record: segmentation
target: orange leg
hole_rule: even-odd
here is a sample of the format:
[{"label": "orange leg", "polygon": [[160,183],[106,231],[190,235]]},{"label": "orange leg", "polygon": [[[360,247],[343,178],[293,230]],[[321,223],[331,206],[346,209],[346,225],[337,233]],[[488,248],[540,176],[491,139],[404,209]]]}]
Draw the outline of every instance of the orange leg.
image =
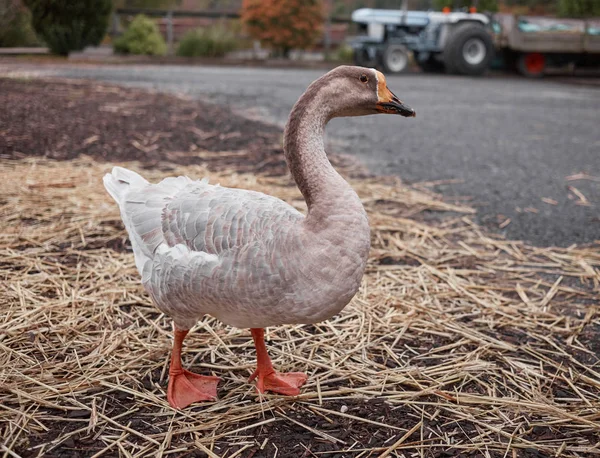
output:
[{"label": "orange leg", "polygon": [[169,371],[169,378],[167,396],[168,401],[172,408],[182,409],[195,402],[216,399],[217,394],[216,390],[220,378],[211,376],[204,376],[190,372],[182,368],[181,361],[181,353],[182,343],[189,330],[178,330],[176,327],[174,342]]},{"label": "orange leg", "polygon": [[285,395],[294,396],[298,395],[300,392],[299,388],[306,382],[307,378],[306,374],[297,372],[283,374],[279,373],[274,370],[264,342],[264,330],[259,328],[254,328],[250,330],[255,344],[257,355],[257,368],[248,381],[252,381],[257,378],[256,387],[258,392],[263,393],[266,391],[270,391]]}]

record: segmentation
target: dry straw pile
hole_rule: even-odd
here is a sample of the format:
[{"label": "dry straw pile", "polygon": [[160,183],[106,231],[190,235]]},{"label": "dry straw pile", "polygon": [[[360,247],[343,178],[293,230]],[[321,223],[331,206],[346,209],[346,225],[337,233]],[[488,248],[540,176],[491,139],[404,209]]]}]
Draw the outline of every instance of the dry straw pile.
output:
[{"label": "dry straw pile", "polygon": [[[184,346],[184,363],[195,372],[222,376],[218,400],[175,412],[166,403],[167,359],[171,345],[171,322],[153,308],[141,287],[116,206],[101,187],[101,177],[110,167],[85,158],[70,162],[38,160],[6,161],[0,166],[0,302],[0,456],[150,456],[271,457],[464,456],[511,457],[543,456],[584,457],[600,453],[600,318],[597,293],[600,281],[600,247],[555,249],[537,248],[488,236],[469,220],[470,209],[450,206],[434,195],[411,190],[391,181],[363,180],[353,183],[369,211],[374,245],[361,292],[337,318],[311,326],[289,326],[268,330],[268,348],[279,370],[305,370],[310,378],[298,399],[257,395],[247,380],[254,366],[254,351],[248,331],[229,328],[208,317],[191,332]],[[299,192],[287,179],[212,172],[212,182],[269,192],[302,208]],[[161,164],[144,175],[155,180],[167,173],[203,177],[207,170],[197,166],[159,171]],[[429,223],[417,216],[424,211],[454,211],[443,223]]]}]

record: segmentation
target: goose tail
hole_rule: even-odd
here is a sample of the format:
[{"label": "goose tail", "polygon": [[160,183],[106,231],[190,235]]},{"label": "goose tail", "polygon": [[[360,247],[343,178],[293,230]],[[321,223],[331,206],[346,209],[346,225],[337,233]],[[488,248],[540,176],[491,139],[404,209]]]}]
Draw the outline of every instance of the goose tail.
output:
[{"label": "goose tail", "polygon": [[[103,178],[105,188],[118,205],[124,225],[129,235],[135,259],[136,266],[139,272],[142,272],[146,263],[150,260],[150,251],[144,241],[144,235],[138,234],[132,222],[131,209],[128,209],[128,200],[136,194],[142,193],[149,188],[150,183],[137,173],[121,167],[114,167],[111,173],[107,173]],[[157,234],[160,230],[160,211],[158,211],[156,217],[151,219],[158,221],[152,221],[152,226],[154,237],[160,239],[155,242],[159,244],[161,239]]]},{"label": "goose tail", "polygon": [[120,167],[114,167],[111,173],[107,173],[103,178],[103,182],[106,189],[111,196],[117,203],[121,209],[124,203],[126,194],[131,190],[142,188],[150,183],[140,175],[130,170]]}]

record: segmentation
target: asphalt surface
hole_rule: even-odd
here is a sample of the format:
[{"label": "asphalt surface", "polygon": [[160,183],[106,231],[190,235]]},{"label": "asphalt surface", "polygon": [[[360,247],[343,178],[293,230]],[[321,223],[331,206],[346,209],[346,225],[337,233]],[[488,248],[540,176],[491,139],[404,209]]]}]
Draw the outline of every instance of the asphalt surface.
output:
[{"label": "asphalt surface", "polygon": [[[390,89],[417,111],[417,118],[409,119],[384,115],[333,120],[328,127],[327,139],[329,150],[356,156],[375,173],[400,176],[406,183],[446,181],[432,188],[452,198],[471,197],[468,201],[478,209],[479,222],[512,239],[524,240],[533,244],[566,246],[600,240],[600,87],[565,84],[552,80],[534,81],[508,76],[475,78],[411,74],[387,78]],[[291,108],[308,84],[326,71],[316,70],[173,66],[58,66],[30,68],[37,75],[73,78],[91,78],[120,84],[185,94],[215,103],[226,105],[247,116],[283,126]]]}]

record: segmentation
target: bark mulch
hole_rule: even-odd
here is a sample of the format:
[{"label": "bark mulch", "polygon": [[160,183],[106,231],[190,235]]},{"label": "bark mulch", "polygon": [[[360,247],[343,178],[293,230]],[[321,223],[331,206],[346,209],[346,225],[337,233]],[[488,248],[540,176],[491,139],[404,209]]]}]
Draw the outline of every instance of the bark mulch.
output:
[{"label": "bark mulch", "polygon": [[[287,168],[281,151],[282,133],[278,127],[268,125],[236,115],[227,108],[160,93],[132,89],[99,83],[71,81],[48,81],[0,78],[0,158],[18,159],[32,155],[64,160],[86,155],[98,160],[115,161],[141,161],[150,169],[163,160],[179,165],[202,164],[212,170],[230,168],[243,172],[277,175],[287,174]],[[363,170],[349,158],[332,155],[333,164],[364,175]]]}]

